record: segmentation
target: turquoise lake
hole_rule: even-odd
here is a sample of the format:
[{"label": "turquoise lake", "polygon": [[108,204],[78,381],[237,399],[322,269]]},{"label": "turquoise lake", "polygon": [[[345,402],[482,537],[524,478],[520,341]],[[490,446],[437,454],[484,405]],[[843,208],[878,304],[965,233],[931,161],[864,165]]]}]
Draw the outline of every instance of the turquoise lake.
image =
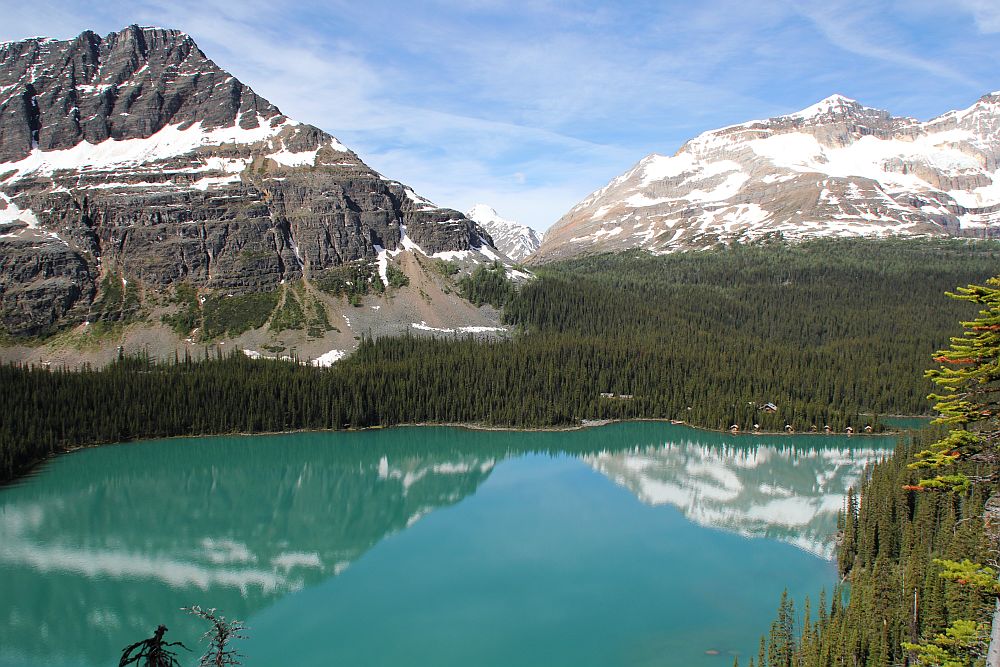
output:
[{"label": "turquoise lake", "polygon": [[197,664],[203,627],[179,608],[197,604],[246,621],[248,638],[239,644],[246,665],[348,666],[730,666],[736,654],[745,665],[774,616],[783,588],[800,601],[837,581],[832,559],[837,511],[866,464],[890,453],[894,437],[728,435],[657,422],[636,422],[566,432],[489,432],[440,427],[412,427],[356,432],[159,440],[88,449],[58,458],[17,484],[0,489],[0,666],[116,666],[122,647],[150,635],[160,622],[170,627],[167,638],[187,644],[193,652],[179,652],[184,665]]}]

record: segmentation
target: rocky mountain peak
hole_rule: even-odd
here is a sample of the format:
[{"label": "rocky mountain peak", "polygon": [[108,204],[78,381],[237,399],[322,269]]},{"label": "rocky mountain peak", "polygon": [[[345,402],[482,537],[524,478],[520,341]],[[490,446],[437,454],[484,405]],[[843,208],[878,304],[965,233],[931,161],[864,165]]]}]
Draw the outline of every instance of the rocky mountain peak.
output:
[{"label": "rocky mountain peak", "polygon": [[827,97],[799,112],[798,115],[813,115],[817,110],[822,110],[826,108],[851,108],[860,105],[858,101],[838,93],[835,93]]},{"label": "rocky mountain peak", "polygon": [[535,251],[541,245],[541,235],[531,228],[515,221],[502,218],[495,209],[485,204],[476,204],[466,213],[467,217],[481,226],[491,237],[496,248],[509,258],[517,262],[523,260]]},{"label": "rocky mountain peak", "polygon": [[480,203],[473,206],[466,214],[470,219],[474,219],[481,224],[488,222],[509,222],[500,217],[496,210],[485,204]]},{"label": "rocky mountain peak", "polygon": [[811,135],[824,146],[843,147],[868,136],[886,139],[899,134],[912,134],[914,126],[919,125],[915,119],[894,117],[887,111],[866,106],[857,101],[836,93],[797,112],[762,120],[754,120],[703,133],[685,144],[679,151],[705,154],[732,151],[737,144],[781,134],[800,133]]},{"label": "rocky mountain peak", "polygon": [[167,126],[200,123],[207,129],[237,125],[248,130],[280,114],[279,110],[210,61],[189,36],[179,30],[133,26],[102,38],[89,30],[69,41],[34,39],[0,45],[0,162],[15,161],[25,158],[35,146],[41,150],[65,150],[85,141],[95,145],[109,138],[117,140],[147,138]]},{"label": "rocky mountain peak", "polygon": [[322,277],[334,267],[366,261],[377,265],[384,283],[389,257],[409,249],[482,261],[494,256],[488,235],[459,212],[434,205],[400,183],[381,177],[334,137],[319,129],[287,118],[277,108],[209,59],[190,36],[178,30],[133,26],[101,38],[90,30],[71,40],[32,39],[0,45],[0,326],[13,333],[35,333],[57,325],[88,320],[108,277],[156,292],[184,282],[200,290],[221,290],[234,295],[271,290],[286,282]]},{"label": "rocky mountain peak", "polygon": [[798,112],[787,115],[791,118],[810,119],[833,116],[845,116],[855,114],[862,110],[868,109],[855,100],[839,94],[834,94]]},{"label": "rocky mountain peak", "polygon": [[924,123],[867,106],[836,94],[793,114],[738,124],[704,133],[685,143],[673,157],[653,153],[574,207],[549,230],[534,260],[542,261],[579,253],[643,247],[656,251],[685,250],[779,234],[791,239],[828,235],[883,235],[887,234],[993,236],[1000,233],[1000,97],[990,93],[965,110],[949,112]]}]

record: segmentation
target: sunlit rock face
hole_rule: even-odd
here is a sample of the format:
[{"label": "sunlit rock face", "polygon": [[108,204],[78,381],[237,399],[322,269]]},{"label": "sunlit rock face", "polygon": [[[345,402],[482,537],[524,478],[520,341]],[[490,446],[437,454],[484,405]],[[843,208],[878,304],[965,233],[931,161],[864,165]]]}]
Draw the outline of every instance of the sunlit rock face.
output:
[{"label": "sunlit rock face", "polygon": [[470,254],[485,261],[495,256],[486,234],[460,212],[433,205],[406,186],[372,170],[336,138],[315,127],[295,121],[209,59],[185,32],[133,26],[103,37],[88,31],[67,42],[38,38],[0,44],[0,327],[14,334],[34,334],[86,319],[103,278],[110,273],[158,290],[183,281],[198,287],[241,293],[271,289],[285,280],[319,276],[325,271],[351,261],[384,259],[385,254],[418,247],[424,253]]},{"label": "sunlit rock face", "polygon": [[747,448],[710,446],[681,442],[643,448],[630,452],[610,452],[585,456],[584,460],[595,469],[635,494],[640,501],[649,505],[673,505],[698,524],[732,531],[748,537],[765,537],[782,540],[827,559],[833,558],[838,511],[842,509],[846,493],[858,480],[867,464],[889,454],[889,450],[864,448],[814,449],[765,445]]},{"label": "sunlit rock face", "polygon": [[965,110],[949,112],[927,122],[895,116],[836,94],[797,113],[764,120],[756,120],[704,133],[686,143],[673,157],[653,153],[572,208],[550,228],[531,262],[549,261],[583,253],[643,248],[657,253],[708,248],[720,243],[749,242],[771,235],[791,240],[825,236],[910,235],[992,237],[1000,232],[1000,93],[990,93]]},{"label": "sunlit rock face", "polygon": [[[105,637],[103,656],[120,650],[111,637],[141,637],[181,607],[197,604],[223,609],[229,617],[246,618],[287,594],[340,574],[382,539],[407,528],[436,509],[452,505],[473,493],[495,467],[492,457],[446,452],[375,451],[333,446],[308,448],[309,456],[300,456],[306,445],[295,441],[252,447],[232,437],[209,458],[197,446],[148,448],[112,447],[82,458],[79,466],[51,471],[49,490],[23,496],[7,493],[0,508],[0,566],[4,571],[3,591],[18,601],[12,618],[0,619],[0,663],[35,650],[26,638],[36,636],[53,609],[87,608],[88,612],[75,617],[61,614],[60,626],[43,630],[54,642],[57,635],[72,645],[74,637],[88,637],[87,645],[94,649],[96,637]],[[116,460],[109,475],[103,462],[109,455]],[[38,647],[48,656],[52,647]]]}]

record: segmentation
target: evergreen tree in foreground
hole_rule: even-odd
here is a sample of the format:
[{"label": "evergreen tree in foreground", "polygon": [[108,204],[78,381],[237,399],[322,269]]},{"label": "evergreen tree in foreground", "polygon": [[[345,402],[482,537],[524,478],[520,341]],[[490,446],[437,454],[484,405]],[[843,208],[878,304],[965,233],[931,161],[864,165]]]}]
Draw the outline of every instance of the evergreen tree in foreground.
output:
[{"label": "evergreen tree in foreground", "polygon": [[[937,353],[934,359],[944,365],[925,374],[945,392],[941,394],[931,394],[930,399],[937,401],[935,409],[940,415],[934,423],[949,425],[951,429],[946,436],[917,454],[917,460],[911,467],[937,472],[936,476],[919,481],[919,489],[950,489],[956,492],[967,491],[972,483],[995,481],[1000,460],[1000,345],[1000,277],[989,279],[986,286],[970,285],[949,296],[984,306],[976,319],[961,323],[966,330],[963,336],[952,338],[950,347]],[[968,474],[955,470],[956,463],[969,460],[983,465],[978,477],[970,478]]]},{"label": "evergreen tree in foreground", "polygon": [[[918,453],[910,468],[930,471],[937,474],[907,488],[912,491],[947,490],[957,494],[967,494],[974,484],[990,485],[996,481],[1000,460],[1000,291],[1000,277],[990,279],[985,286],[969,285],[948,296],[983,306],[976,319],[961,323],[965,329],[964,336],[952,338],[950,347],[937,353],[935,360],[945,365],[926,373],[945,393],[931,395],[940,417],[934,422],[952,427],[946,435]],[[989,624],[966,618],[954,620],[945,631],[922,643],[905,642],[904,647],[913,653],[919,664],[961,667],[973,664],[984,656],[989,640]],[[1000,593],[996,570],[966,558],[961,560],[935,559],[934,563],[942,568],[941,577],[959,583],[970,596],[995,600]],[[975,464],[971,472],[960,467],[965,461]]]}]

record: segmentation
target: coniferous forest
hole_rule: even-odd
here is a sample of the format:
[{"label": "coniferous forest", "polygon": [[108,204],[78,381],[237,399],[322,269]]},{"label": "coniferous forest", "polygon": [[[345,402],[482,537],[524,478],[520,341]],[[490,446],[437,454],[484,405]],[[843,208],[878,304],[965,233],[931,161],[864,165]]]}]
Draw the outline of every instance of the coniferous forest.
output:
[{"label": "coniferous forest", "polygon": [[803,617],[796,616],[794,602],[784,595],[768,638],[762,638],[756,667],[822,667],[830,665],[862,665],[873,667],[908,664],[965,667],[983,665],[991,646],[991,611],[1000,619],[1000,584],[998,580],[998,541],[1000,537],[1000,366],[1000,276],[979,285],[959,286],[949,297],[978,306],[978,311],[961,322],[962,335],[951,336],[948,347],[934,353],[935,366],[925,373],[937,390],[928,397],[934,402],[937,429],[900,444],[892,458],[875,466],[856,492],[849,493],[840,521],[839,568],[847,583],[846,590],[835,590],[829,604],[822,595],[815,617],[807,599]]},{"label": "coniferous forest", "polygon": [[770,431],[879,428],[878,414],[927,414],[930,382],[922,376],[930,351],[943,345],[969,307],[942,297],[953,286],[984,280],[1000,266],[1000,244],[955,241],[823,240],[798,245],[764,244],[657,257],[641,252],[585,257],[540,268],[535,279],[516,289],[485,266],[459,286],[479,302],[500,305],[514,333],[507,341],[485,342],[468,337],[363,339],[354,354],[326,370],[291,362],[202,355],[161,365],[144,358],[125,358],[103,369],[66,370],[8,365],[0,370],[0,477],[9,478],[32,462],[63,448],[144,437],[360,427],[406,423],[467,423],[520,428],[576,425],[582,420],[645,418],[675,419],[710,428]]},{"label": "coniferous forest", "polygon": [[[947,570],[941,561],[985,563],[996,557],[983,528],[983,508],[996,485],[979,485],[966,494],[922,493],[915,490],[923,474],[908,467],[915,454],[942,434],[932,431],[900,445],[892,458],[875,466],[856,492],[849,495],[841,521],[842,538],[838,551],[838,563],[845,587],[823,592],[813,599],[794,601],[786,596],[780,600],[777,616],[754,661],[757,667],[817,667],[841,665],[876,667],[910,664],[969,666],[980,663],[996,595],[971,590],[964,580],[942,576]],[[903,643],[918,643],[945,633],[954,622],[970,619],[978,628],[964,660],[917,662]]]},{"label": "coniferous forest", "polygon": [[743,662],[761,667],[944,665],[962,667],[982,664],[993,607],[998,597],[995,547],[983,516],[997,487],[1000,330],[1000,286],[959,288],[955,300],[943,296],[960,285],[985,282],[1000,264],[1000,246],[993,243],[822,240],[795,246],[764,244],[661,257],[636,252],[585,257],[543,267],[535,279],[518,287],[506,280],[502,266],[482,267],[458,284],[471,301],[501,307],[514,333],[508,340],[487,342],[468,337],[363,339],[355,354],[325,370],[291,361],[251,360],[242,355],[189,357],[162,365],[142,357],[123,357],[106,368],[73,370],[6,365],[0,368],[0,474],[9,479],[37,459],[69,447],[145,437],[359,427],[419,422],[468,423],[513,427],[559,426],[600,419],[671,418],[706,427],[764,431],[880,428],[879,414],[939,414],[942,426],[901,442],[893,458],[874,466],[847,499],[841,517],[838,562],[844,585],[800,602],[784,596],[758,654]]}]

